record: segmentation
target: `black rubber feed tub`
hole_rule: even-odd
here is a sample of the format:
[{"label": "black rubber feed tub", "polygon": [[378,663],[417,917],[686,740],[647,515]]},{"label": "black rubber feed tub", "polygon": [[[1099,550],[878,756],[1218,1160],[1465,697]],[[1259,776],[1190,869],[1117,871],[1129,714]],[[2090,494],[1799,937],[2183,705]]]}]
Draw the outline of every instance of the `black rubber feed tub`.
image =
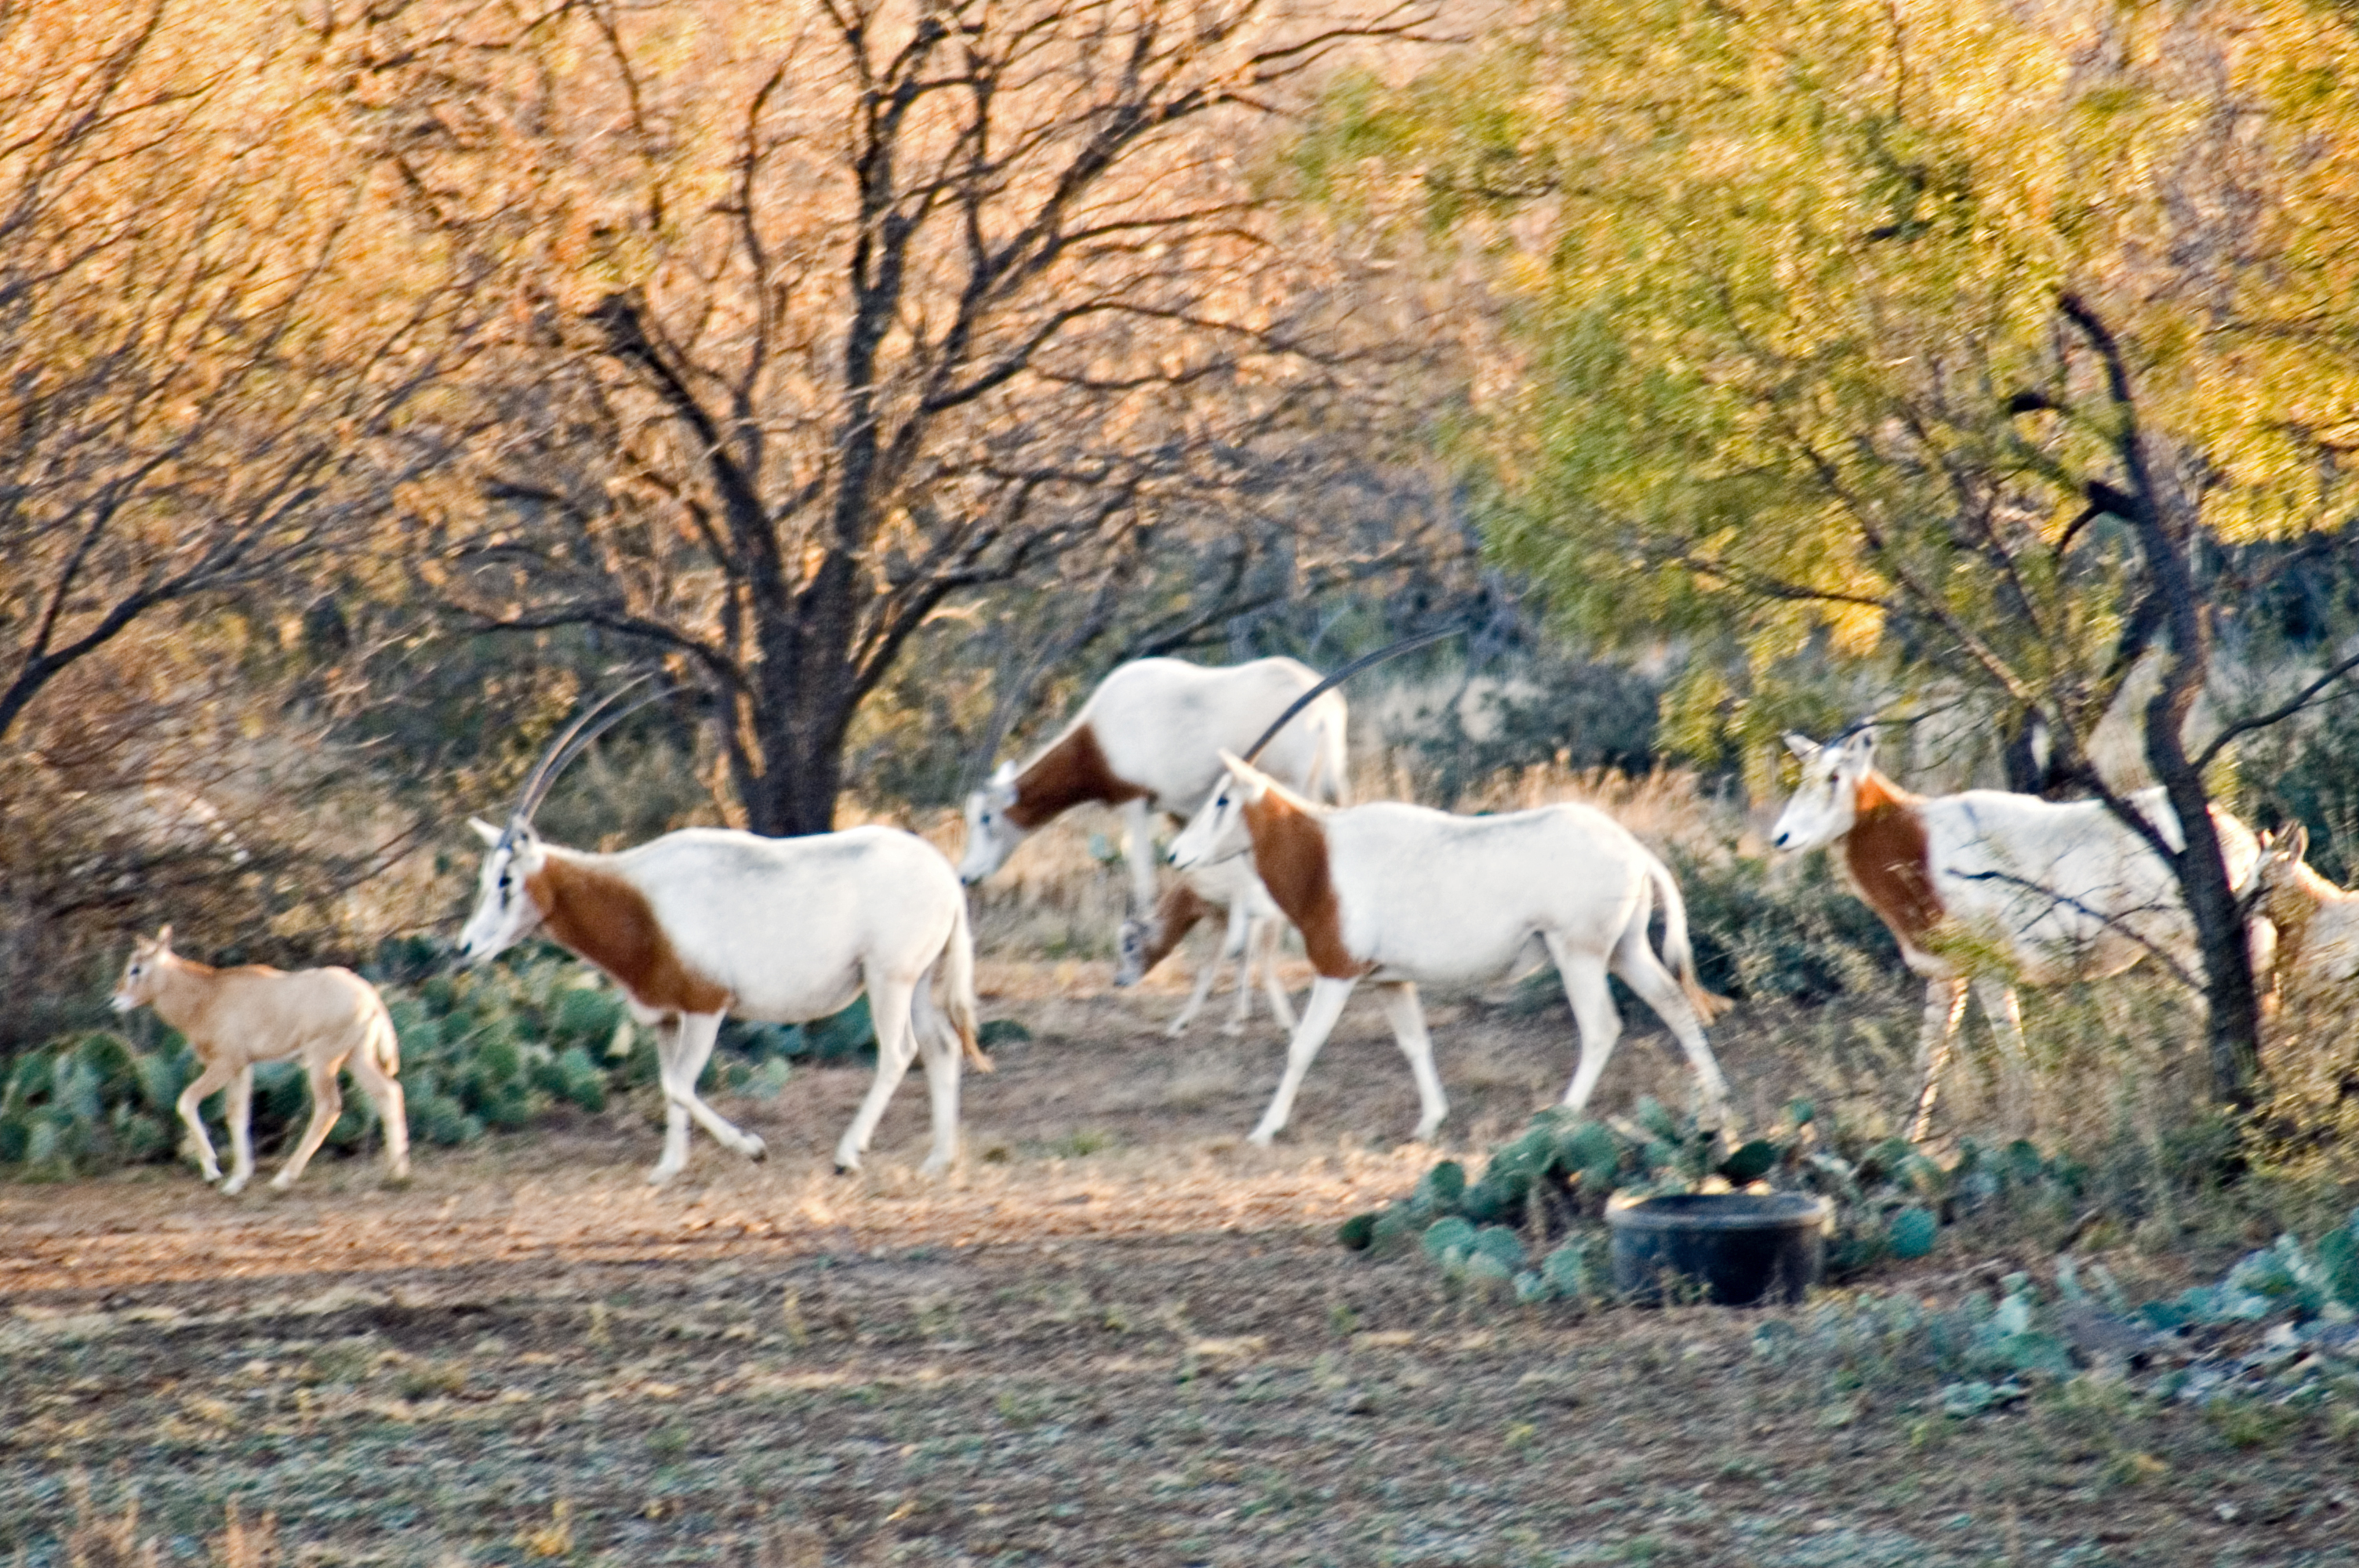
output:
[{"label": "black rubber feed tub", "polygon": [[1643,1303],[1701,1301],[1726,1305],[1799,1302],[1823,1273],[1825,1237],[1832,1207],[1826,1200],[1802,1194],[1730,1194],[1670,1195],[1608,1206],[1613,1274],[1616,1291]]}]

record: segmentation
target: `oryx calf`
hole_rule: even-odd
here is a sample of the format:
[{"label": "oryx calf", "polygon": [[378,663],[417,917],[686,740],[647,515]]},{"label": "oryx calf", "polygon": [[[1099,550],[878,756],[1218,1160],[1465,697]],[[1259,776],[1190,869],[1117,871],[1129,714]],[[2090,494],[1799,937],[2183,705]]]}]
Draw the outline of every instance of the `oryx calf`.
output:
[{"label": "oryx calf", "polygon": [[[1422,1108],[1415,1136],[1430,1139],[1447,1113],[1415,987],[1418,981],[1488,981],[1554,962],[1581,1033],[1581,1060],[1562,1102],[1576,1110],[1587,1103],[1622,1027],[1606,980],[1617,974],[1665,1020],[1686,1050],[1698,1078],[1702,1121],[1714,1126],[1725,1119],[1727,1087],[1700,1026],[1718,1003],[1697,981],[1681,898],[1667,869],[1620,825],[1593,807],[1566,804],[1501,816],[1466,817],[1397,802],[1331,810],[1306,799],[1226,752],[1228,777],[1170,848],[1177,868],[1207,864],[1249,846],[1261,882],[1302,933],[1317,978],[1290,1044],[1283,1080],[1250,1140],[1266,1145],[1286,1124],[1299,1086],[1358,981],[1372,979],[1417,1083]],[[1648,916],[1659,900],[1666,923],[1660,958],[1647,939]]]},{"label": "oryx calf", "polygon": [[1219,948],[1199,967],[1191,996],[1166,1031],[1178,1037],[1204,1004],[1221,968],[1233,957],[1237,964],[1233,1010],[1224,1033],[1242,1035],[1250,1012],[1252,979],[1257,965],[1279,1028],[1290,1035],[1297,1021],[1277,968],[1283,914],[1254,872],[1249,853],[1187,871],[1165,892],[1149,916],[1126,918],[1119,931],[1115,987],[1137,985],[1208,914],[1225,912],[1225,930]]},{"label": "oryx calf", "polygon": [[478,904],[458,944],[461,957],[480,963],[537,929],[605,972],[621,987],[638,1022],[677,1021],[659,1044],[660,1076],[668,1104],[665,1149],[648,1179],[661,1184],[684,1167],[691,1117],[726,1147],[760,1160],[765,1145],[716,1114],[695,1092],[724,1015],[776,1023],[810,1022],[840,1011],[866,991],[879,1046],[873,1087],[835,1151],[839,1169],[855,1170],[889,1098],[917,1053],[923,1052],[931,1096],[933,1142],[925,1171],[942,1171],[957,1156],[960,1051],[988,1070],[976,1042],[973,949],[963,890],[945,857],[914,835],[876,826],[787,839],[710,827],[678,830],[616,854],[589,853],[544,843],[519,812],[504,829],[476,819],[471,825],[486,844]]},{"label": "oryx calf", "polygon": [[2359,892],[2343,890],[2307,865],[2308,831],[2298,823],[2277,833],[2263,833],[2258,841],[2259,854],[2239,893],[2257,892],[2257,913],[2274,927],[2277,939],[2276,956],[2279,989],[2291,999],[2322,988],[2345,983],[2359,976]]},{"label": "oryx calf", "polygon": [[110,1004],[119,1013],[147,1004],[187,1039],[203,1069],[179,1097],[177,1111],[188,1129],[206,1182],[221,1181],[221,1170],[198,1109],[204,1099],[227,1086],[225,1114],[233,1143],[233,1170],[220,1189],[227,1195],[241,1192],[253,1174],[250,1119],[254,1069],[258,1063],[299,1055],[308,1073],[312,1108],[310,1121],[296,1149],[270,1184],[282,1193],[300,1175],[342,1112],[338,1069],[347,1065],[377,1111],[384,1127],[388,1173],[397,1180],[408,1175],[406,1111],[398,1082],[398,1040],[375,989],[347,968],[326,968],[288,972],[260,965],[219,969],[173,954],[168,924],[152,939],[139,936]]},{"label": "oryx calf", "polygon": [[[1275,656],[1224,668],[1208,668],[1158,656],[1125,663],[1108,674],[1061,733],[1020,768],[1007,762],[966,802],[967,840],[958,874],[970,885],[992,875],[1027,836],[1073,806],[1094,802],[1121,807],[1125,815],[1133,911],[1147,910],[1156,901],[1152,813],[1181,814],[1196,809],[1222,775],[1218,749],[1247,747],[1294,699],[1321,683],[1318,674],[1294,659]],[[1305,793],[1339,802],[1347,798],[1345,698],[1332,691],[1321,697],[1267,745],[1266,772]]]}]

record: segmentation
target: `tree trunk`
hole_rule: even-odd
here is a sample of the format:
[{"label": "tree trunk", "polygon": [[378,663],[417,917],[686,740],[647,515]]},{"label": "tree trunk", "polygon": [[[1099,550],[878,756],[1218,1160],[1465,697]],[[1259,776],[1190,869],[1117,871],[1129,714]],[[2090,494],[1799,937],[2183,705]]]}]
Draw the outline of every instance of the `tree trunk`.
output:
[{"label": "tree trunk", "polygon": [[864,687],[859,680],[853,651],[858,609],[859,579],[849,557],[839,552],[821,567],[800,594],[780,592],[756,596],[758,661],[752,669],[755,697],[749,722],[727,736],[738,793],[752,832],[787,838],[832,831],[842,772],[842,748]]},{"label": "tree trunk", "polygon": [[2128,485],[2126,494],[2093,485],[2090,500],[2130,524],[2138,539],[2149,586],[2147,604],[2158,609],[2169,655],[2159,688],[2146,707],[2145,754],[2180,826],[2183,846],[2172,860],[2181,896],[2198,936],[2208,1006],[2207,1056],[2213,1100],[2241,1109],[2253,1106],[2259,1073],[2259,998],[2251,966],[2247,929],[2227,874],[2201,774],[2185,747],[2185,724],[2208,676],[2209,621],[2188,561],[2197,527],[2191,506],[2161,492],[2136,417],[2136,405],[2125,360],[2103,319],[2079,297],[2064,294],[2059,307],[2083,333],[2103,360],[2119,429],[2116,443]]}]

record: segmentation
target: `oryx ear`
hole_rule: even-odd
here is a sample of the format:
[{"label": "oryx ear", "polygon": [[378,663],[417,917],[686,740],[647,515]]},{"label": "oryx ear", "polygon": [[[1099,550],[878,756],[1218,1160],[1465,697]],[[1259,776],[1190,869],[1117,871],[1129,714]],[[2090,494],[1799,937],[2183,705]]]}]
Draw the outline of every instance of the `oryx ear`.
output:
[{"label": "oryx ear", "polygon": [[992,773],[989,782],[995,785],[1007,785],[1013,784],[1017,776],[1013,759],[1002,761]]},{"label": "oryx ear", "polygon": [[2273,855],[2289,864],[2305,860],[2308,845],[2307,825],[2298,822],[2279,831],[2269,850]]},{"label": "oryx ear", "polygon": [[1218,753],[1236,788],[1238,797],[1247,803],[1257,804],[1265,797],[1273,783],[1270,778],[1230,751],[1222,748]]},{"label": "oryx ear", "polygon": [[1782,738],[1793,755],[1806,762],[1817,754],[1822,749],[1819,743],[1798,732],[1787,732]]},{"label": "oryx ear", "polygon": [[503,829],[480,818],[471,816],[468,820],[468,826],[487,847],[496,846],[503,835]]},{"label": "oryx ear", "polygon": [[168,923],[160,927],[152,944],[153,950],[159,952],[169,950],[172,934],[172,925]]},{"label": "oryx ear", "polygon": [[1863,770],[1873,762],[1875,749],[1875,739],[1871,721],[1863,721],[1862,725],[1843,741],[1840,756],[1841,765],[1848,771]]}]

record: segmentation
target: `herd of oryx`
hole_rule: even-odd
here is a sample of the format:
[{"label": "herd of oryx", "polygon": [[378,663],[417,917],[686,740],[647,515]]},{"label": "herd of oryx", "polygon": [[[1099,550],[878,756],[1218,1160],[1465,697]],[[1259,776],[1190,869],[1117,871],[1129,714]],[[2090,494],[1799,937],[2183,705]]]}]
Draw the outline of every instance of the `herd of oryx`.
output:
[{"label": "herd of oryx", "polygon": [[[1616,975],[1668,1024],[1693,1065],[1701,1126],[1724,1119],[1728,1089],[1702,1029],[1723,1002],[1699,983],[1681,894],[1666,865],[1607,814],[1582,804],[1466,816],[1398,802],[1349,803],[1343,697],[1309,667],[1281,657],[1218,669],[1150,657],[1111,672],[1064,729],[1023,765],[1006,763],[967,801],[965,857],[958,869],[915,834],[875,826],[790,839],[690,827],[611,855],[550,845],[532,828],[532,814],[567,762],[654,694],[592,707],[547,750],[505,824],[471,823],[485,845],[477,903],[456,945],[461,959],[478,963],[538,933],[605,972],[658,1036],[667,1135],[650,1181],[663,1184],[686,1165],[691,1119],[733,1151],[760,1160],[765,1144],[715,1112],[696,1092],[724,1016],[785,1024],[826,1018],[866,994],[878,1045],[875,1082],[834,1152],[839,1169],[856,1169],[899,1079],[923,1056],[933,1113],[929,1173],[957,1158],[962,1059],[979,1066],[973,941],[963,886],[991,875],[1027,836],[1073,806],[1098,802],[1125,813],[1133,912],[1120,934],[1117,984],[1134,983],[1209,911],[1226,910],[1227,935],[1173,1029],[1199,1011],[1223,959],[1237,960],[1235,1027],[1245,1017],[1256,964],[1290,1042],[1280,1084],[1251,1138],[1265,1145],[1285,1127],[1303,1079],[1356,986],[1373,984],[1419,1094],[1416,1138],[1430,1139],[1448,1112],[1418,996],[1419,983],[1486,983],[1553,964],[1576,1022],[1581,1054],[1562,1103],[1577,1110],[1589,1100],[1622,1027],[1606,979]],[[1971,990],[2018,1062],[2024,1047],[2012,981],[2041,985],[2119,973],[2153,951],[2194,968],[2194,935],[2168,867],[2098,802],[2058,803],[1996,791],[1913,796],[1876,770],[1873,730],[1864,726],[1823,745],[1789,735],[1803,776],[1769,836],[1781,851],[1832,846],[1850,884],[1894,932],[1909,968],[1927,979],[1915,1136],[1921,1137]],[[309,1074],[313,1117],[273,1186],[292,1184],[341,1112],[338,1071],[347,1065],[381,1116],[392,1173],[407,1173],[407,1135],[394,1029],[375,989],[346,969],[212,968],[173,954],[169,928],[137,942],[112,1001],[119,1011],[148,1003],[188,1039],[203,1067],[177,1103],[208,1182],[222,1175],[198,1106],[226,1087],[234,1194],[253,1174],[248,1119],[255,1064],[299,1055]],[[2256,950],[2282,932],[2277,957],[2299,983],[2359,972],[2359,900],[2309,870],[2299,828],[2275,841],[2215,810],[2229,874],[2256,903]],[[1316,978],[1298,1022],[1273,962],[1281,918],[1297,928]],[[1167,853],[1179,881],[1158,900],[1152,827],[1157,813],[1186,823]],[[2178,825],[2157,789],[2131,799],[2174,842]]]}]

